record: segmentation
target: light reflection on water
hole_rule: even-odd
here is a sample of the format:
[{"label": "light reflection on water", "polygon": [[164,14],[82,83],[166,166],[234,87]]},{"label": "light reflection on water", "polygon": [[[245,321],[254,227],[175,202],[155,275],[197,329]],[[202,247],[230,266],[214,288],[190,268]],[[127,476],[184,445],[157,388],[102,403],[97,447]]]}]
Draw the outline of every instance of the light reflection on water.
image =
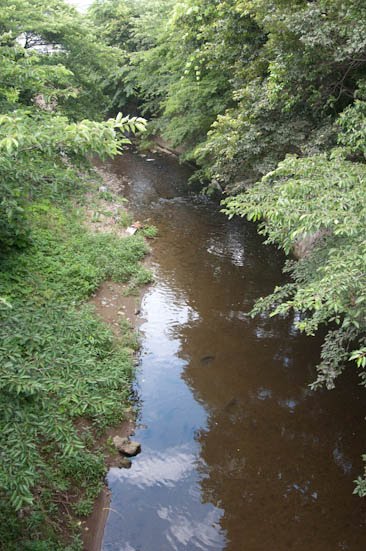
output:
[{"label": "light reflection on water", "polygon": [[350,378],[333,392],[312,392],[307,385],[314,379],[314,366],[318,359],[320,341],[299,335],[291,318],[273,319],[263,315],[254,320],[248,315],[255,299],[268,293],[282,280],[281,269],[283,259],[274,249],[263,247],[253,225],[227,221],[210,201],[180,196],[188,172],[173,161],[156,155],[156,161],[147,163],[143,158],[129,154],[114,164],[115,170],[131,180],[128,190],[130,202],[139,219],[149,218],[158,227],[160,236],[154,245],[153,266],[157,282],[146,294],[143,304],[142,348],[136,386],[142,410],[135,438],[142,443],[142,453],[134,459],[131,470],[112,469],[107,477],[113,496],[103,544],[104,551],[192,551],[197,550],[272,551],[364,551],[366,544],[365,506],[352,494],[354,480],[361,470],[360,456],[363,449],[364,415],[361,395]]},{"label": "light reflection on water", "polygon": [[141,354],[141,364],[137,390],[142,404],[141,424],[143,428],[138,429],[135,437],[143,442],[143,453],[134,459],[132,468],[128,470],[112,468],[108,476],[108,483],[114,496],[103,545],[105,551],[145,549],[151,551],[186,548],[191,549],[222,549],[225,545],[225,534],[220,525],[220,521],[223,511],[209,503],[203,503],[200,488],[205,468],[199,454],[199,445],[195,439],[198,429],[206,426],[207,416],[205,409],[196,400],[180,376],[187,363],[179,357],[183,341],[175,336],[180,326],[199,322],[199,315],[185,300],[184,292],[176,293],[163,282],[158,282],[147,294],[143,303],[143,310],[146,321],[141,328],[144,344]]},{"label": "light reflection on water", "polygon": [[152,452],[150,456],[145,448],[143,460],[134,460],[134,467],[129,473],[124,469],[111,469],[109,476],[110,483],[113,484],[114,480],[128,479],[129,484],[136,485],[140,488],[149,487],[156,485],[161,485],[173,488],[176,483],[186,477],[195,467],[195,463],[196,459],[194,454],[185,451],[185,446],[165,450],[164,455]]}]

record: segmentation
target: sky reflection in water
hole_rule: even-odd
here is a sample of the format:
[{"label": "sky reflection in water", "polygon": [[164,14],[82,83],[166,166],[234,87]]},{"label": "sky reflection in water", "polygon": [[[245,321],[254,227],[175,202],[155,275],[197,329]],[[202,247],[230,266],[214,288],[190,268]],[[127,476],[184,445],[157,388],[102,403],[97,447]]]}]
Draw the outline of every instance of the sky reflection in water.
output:
[{"label": "sky reflection in water", "polygon": [[155,155],[155,161],[147,163],[137,155],[127,154],[112,164],[115,171],[131,181],[126,190],[139,220],[147,218],[158,227],[160,236],[154,244],[153,266],[157,283],[144,298],[141,361],[136,383],[142,411],[135,438],[142,442],[142,452],[134,461],[131,470],[111,469],[108,479],[112,492],[112,502],[103,544],[104,551],[193,551],[197,550],[256,551],[364,551],[366,547],[366,511],[362,501],[352,495],[353,481],[362,469],[361,454],[365,448],[363,396],[350,376],[332,392],[311,392],[308,385],[314,378],[314,365],[318,362],[320,338],[309,339],[299,334],[292,318],[271,319],[264,315],[253,320],[248,314],[255,299],[268,293],[283,280],[281,269],[283,258],[275,249],[262,246],[254,226],[240,221],[228,222],[209,201],[180,196],[189,173],[172,159]]}]

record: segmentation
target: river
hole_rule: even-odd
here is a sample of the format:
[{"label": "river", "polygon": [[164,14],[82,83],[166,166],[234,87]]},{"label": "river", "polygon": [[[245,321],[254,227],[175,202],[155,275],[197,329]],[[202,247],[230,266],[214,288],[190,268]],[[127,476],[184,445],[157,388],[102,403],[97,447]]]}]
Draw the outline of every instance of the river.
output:
[{"label": "river", "polygon": [[343,377],[335,390],[312,392],[307,385],[315,379],[314,367],[319,359],[321,337],[307,338],[296,331],[293,318],[248,317],[248,313],[256,299],[267,294],[284,279],[281,270],[285,257],[274,248],[263,245],[254,225],[241,220],[228,221],[214,202],[189,193],[186,186],[191,169],[180,165],[173,157],[157,153],[144,156],[129,152],[109,164],[107,168],[121,178],[121,187],[137,220],[148,220],[158,228],[160,238],[154,242],[151,260],[156,282],[145,294],[142,306],[141,349],[136,381],[136,391],[139,413],[135,438],[142,443],[142,453],[133,460],[132,469],[111,469],[107,477],[112,497],[103,543],[103,551],[227,550],[232,551],[364,551],[366,547],[366,503],[352,494],[355,479],[362,471],[361,453],[366,450],[364,393],[351,373]]}]

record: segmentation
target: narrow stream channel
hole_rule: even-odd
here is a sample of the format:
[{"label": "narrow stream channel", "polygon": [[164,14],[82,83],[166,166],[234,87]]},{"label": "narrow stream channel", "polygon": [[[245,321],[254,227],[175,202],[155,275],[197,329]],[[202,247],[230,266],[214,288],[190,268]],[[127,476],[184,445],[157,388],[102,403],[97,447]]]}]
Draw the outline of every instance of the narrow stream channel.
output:
[{"label": "narrow stream channel", "polygon": [[364,501],[353,495],[353,481],[362,471],[361,453],[366,450],[364,393],[349,373],[334,391],[310,392],[308,385],[314,378],[314,366],[318,360],[320,340],[299,335],[294,328],[292,319],[252,318],[247,315],[255,299],[268,293],[283,280],[281,269],[284,257],[273,248],[262,246],[254,225],[238,220],[229,222],[209,200],[192,196],[187,191],[188,168],[180,166],[174,158],[160,154],[143,157],[130,152],[110,164],[109,169],[129,182],[122,184],[137,219],[148,219],[159,229],[159,238],[154,244],[152,261],[156,284],[146,293],[142,306],[141,351],[136,387],[141,409],[135,438],[142,443],[142,453],[134,459],[131,470],[111,468],[108,477],[112,501],[103,541],[103,551],[229,550],[234,551],[334,551],[339,550],[362,551],[366,550],[366,510]]}]

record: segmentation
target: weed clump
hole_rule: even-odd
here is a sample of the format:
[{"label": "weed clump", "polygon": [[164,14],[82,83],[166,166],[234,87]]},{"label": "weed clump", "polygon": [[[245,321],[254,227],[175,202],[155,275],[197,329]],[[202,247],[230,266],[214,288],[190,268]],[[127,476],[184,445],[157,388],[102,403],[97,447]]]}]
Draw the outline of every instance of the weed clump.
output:
[{"label": "weed clump", "polygon": [[[98,492],[105,469],[102,451],[94,448],[93,434],[122,420],[130,394],[133,360],[130,343],[135,340],[128,325],[122,325],[122,338],[117,342],[108,327],[95,316],[92,307],[83,303],[105,279],[140,284],[152,279],[150,275],[139,263],[147,251],[142,235],[122,239],[112,234],[92,234],[80,223],[80,212],[66,202],[58,206],[44,201],[32,205],[28,213],[28,222],[31,229],[31,242],[25,250],[13,250],[0,259],[0,283],[2,300],[0,304],[0,362],[1,382],[0,405],[0,429],[2,436],[0,463],[1,506],[0,518],[8,519],[0,524],[0,540],[7,550],[24,549],[54,550],[59,548],[73,550],[79,548],[75,515],[90,514],[93,501]],[[64,536],[60,527],[60,517],[68,527],[69,541],[58,547]]]}]

